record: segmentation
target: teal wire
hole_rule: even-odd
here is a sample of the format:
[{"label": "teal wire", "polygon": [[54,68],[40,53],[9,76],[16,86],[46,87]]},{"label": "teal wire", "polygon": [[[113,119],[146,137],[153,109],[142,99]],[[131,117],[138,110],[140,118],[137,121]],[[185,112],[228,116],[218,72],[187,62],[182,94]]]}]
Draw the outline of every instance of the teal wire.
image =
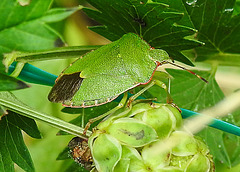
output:
[{"label": "teal wire", "polygon": [[[19,78],[24,81],[32,83],[50,86],[53,86],[57,77],[57,76],[40,69],[32,65],[27,63],[23,68],[23,69],[18,77]],[[235,135],[240,136],[240,127],[234,125],[218,119],[213,119],[212,123],[209,124],[209,126]],[[202,114],[185,109],[181,108],[182,112],[182,116],[183,118],[187,118],[193,116],[200,115]],[[15,69],[16,63],[14,62],[9,68],[9,75]],[[121,96],[120,96],[114,101],[118,101],[118,103],[121,99]],[[144,99],[143,97],[139,97],[139,99]],[[131,96],[130,93],[129,96]]]},{"label": "teal wire", "polygon": [[[18,77],[20,79],[27,82],[32,83],[38,84],[42,85],[53,86],[57,77],[57,76],[40,69],[30,64],[26,63],[23,68],[21,72]],[[9,66],[9,74],[10,74],[14,71],[16,64],[16,62],[15,62]]]},{"label": "teal wire", "polygon": [[[217,129],[230,133],[235,135],[240,136],[240,127],[234,125],[224,121],[217,119],[213,119],[213,121],[208,125],[210,126]],[[180,108],[182,111],[182,116],[183,118],[187,118],[192,117],[198,115],[202,115],[200,114],[186,109]]]}]

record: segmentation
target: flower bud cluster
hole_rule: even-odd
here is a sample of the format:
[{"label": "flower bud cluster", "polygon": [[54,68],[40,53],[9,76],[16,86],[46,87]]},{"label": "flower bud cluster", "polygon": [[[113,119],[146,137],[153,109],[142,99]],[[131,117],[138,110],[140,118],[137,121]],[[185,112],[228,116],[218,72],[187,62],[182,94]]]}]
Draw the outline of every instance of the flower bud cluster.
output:
[{"label": "flower bud cluster", "polygon": [[[212,161],[212,157],[209,153],[207,146],[198,138],[184,131],[178,131],[178,129],[182,124],[182,118],[178,109],[170,104],[151,103],[137,103],[132,107],[131,111],[126,112],[123,118],[110,118],[100,123],[89,139],[88,144],[91,151],[93,162],[97,171],[102,172],[214,172],[214,165]],[[154,145],[162,145],[158,144],[171,137],[173,137],[178,140],[178,144],[172,148],[168,149],[160,153],[155,149],[159,149]],[[116,116],[125,111],[119,109],[114,115]]]}]

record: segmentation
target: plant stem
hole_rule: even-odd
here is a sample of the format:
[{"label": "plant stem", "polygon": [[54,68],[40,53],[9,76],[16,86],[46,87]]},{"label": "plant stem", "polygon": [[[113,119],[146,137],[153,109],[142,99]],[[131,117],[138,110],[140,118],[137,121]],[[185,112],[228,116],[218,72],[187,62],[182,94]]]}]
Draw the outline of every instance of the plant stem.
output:
[{"label": "plant stem", "polygon": [[54,127],[64,131],[71,134],[75,135],[82,138],[86,139],[91,135],[91,131],[87,131],[86,135],[84,135],[82,134],[84,129],[75,125],[72,124],[64,121],[55,117],[47,115],[47,114],[40,112],[24,104],[18,100],[17,99],[14,95],[8,92],[1,92],[0,95],[0,105],[1,105],[12,111],[24,116],[37,120],[44,122]]},{"label": "plant stem", "polygon": [[92,50],[94,50],[100,47],[101,46],[73,46],[71,47],[63,47],[50,50],[35,52],[16,52],[5,55],[5,57],[10,58],[12,57],[10,56],[14,56],[15,60],[21,62],[25,63],[33,61],[51,60],[56,59],[78,58],[82,55]]}]

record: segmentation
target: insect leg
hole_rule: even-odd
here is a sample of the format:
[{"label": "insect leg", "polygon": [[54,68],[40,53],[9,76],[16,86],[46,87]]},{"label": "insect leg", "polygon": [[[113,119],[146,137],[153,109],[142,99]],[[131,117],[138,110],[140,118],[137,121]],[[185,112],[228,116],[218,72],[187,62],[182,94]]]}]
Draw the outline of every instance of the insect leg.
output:
[{"label": "insect leg", "polygon": [[155,80],[155,84],[159,86],[165,90],[167,95],[167,102],[168,104],[172,104],[173,102],[173,100],[168,89],[168,88],[165,83],[159,80]]},{"label": "insect leg", "polygon": [[206,83],[208,83],[208,81],[194,72],[190,70],[185,68],[185,67],[178,65],[174,63],[172,63],[168,61],[162,61],[161,64],[170,64],[177,67],[182,69],[194,75]]},{"label": "insect leg", "polygon": [[127,105],[127,107],[131,107],[132,106],[132,102],[139,96],[144,93],[144,92],[150,88],[154,85],[155,85],[155,80],[152,81],[145,87],[135,94],[129,98]]},{"label": "insect leg", "polygon": [[124,93],[124,95],[122,99],[118,105],[119,106],[117,106],[109,111],[101,115],[91,119],[89,121],[86,125],[83,133],[85,135],[87,131],[93,122],[94,123],[96,121],[97,121],[109,115],[110,115],[115,112],[119,109],[123,107],[125,104],[127,100],[128,95],[127,94],[127,93],[128,92]]},{"label": "insect leg", "polygon": [[[117,115],[112,117],[110,120],[111,120],[123,117],[129,113],[132,108],[132,106],[134,102],[135,99],[147,90],[154,85],[155,85],[155,80],[152,81],[145,87],[135,94],[129,98],[125,107],[125,110]],[[141,101],[143,101],[142,99]],[[144,101],[146,101],[145,99]],[[149,101],[148,99],[147,101]]]},{"label": "insect leg", "polygon": [[84,122],[85,114],[85,110],[86,109],[82,108],[82,122],[81,127],[84,127],[85,123]]}]

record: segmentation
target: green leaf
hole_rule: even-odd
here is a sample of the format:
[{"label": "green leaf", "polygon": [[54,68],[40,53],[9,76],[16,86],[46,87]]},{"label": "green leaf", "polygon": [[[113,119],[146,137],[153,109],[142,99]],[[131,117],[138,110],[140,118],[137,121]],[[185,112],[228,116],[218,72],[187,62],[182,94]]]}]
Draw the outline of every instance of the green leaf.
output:
[{"label": "green leaf", "polygon": [[152,0],[154,1],[164,3],[169,5],[169,8],[175,11],[180,13],[184,13],[183,17],[177,22],[178,24],[190,27],[190,28],[194,28],[193,24],[192,23],[189,15],[188,15],[185,7],[184,4],[193,2],[194,4],[194,0],[174,0],[176,1],[168,0]]},{"label": "green leaf", "polygon": [[169,53],[171,57],[175,59],[183,62],[187,64],[192,65],[192,63],[179,51],[189,49],[201,45],[201,43],[196,41],[183,38],[185,37],[194,34],[195,30],[185,26],[174,24],[177,22],[183,17],[183,13],[176,12],[176,10],[173,10],[165,4],[151,1],[143,0],[111,0],[113,1],[105,0],[91,0],[88,2],[100,11],[93,10],[87,8],[83,9],[87,14],[90,17],[104,25],[102,26],[89,27],[90,29],[96,32],[112,41],[117,40],[125,34],[131,32],[135,33],[139,35],[152,46],[156,48],[160,48],[165,50]]},{"label": "green leaf", "polygon": [[64,172],[88,172],[88,170],[86,170],[86,169],[75,162],[72,162],[71,164],[67,166],[67,169],[65,163],[63,168],[61,168],[61,170],[64,169]]},{"label": "green leaf", "polygon": [[0,43],[0,54],[13,51],[14,50],[24,51],[28,51],[48,49],[56,47],[57,41],[61,40],[59,34],[50,27],[46,23],[56,22],[65,18],[73,13],[80,8],[64,9],[54,9],[48,10],[53,0],[36,0],[31,2],[30,5],[25,6],[21,6],[17,1],[13,0],[2,0],[0,3],[1,10],[0,19],[1,23],[0,24],[0,40],[2,40]]},{"label": "green leaf", "polygon": [[[14,172],[14,164],[12,160],[9,152],[8,151],[6,146],[8,145],[4,144],[1,144],[0,149],[0,171],[5,172]],[[2,142],[1,140],[0,143]],[[0,123],[1,125],[1,121]]]},{"label": "green leaf", "polygon": [[61,21],[62,20],[66,18],[72,14],[73,13],[83,8],[81,7],[83,6],[77,6],[79,7],[70,8],[72,9],[61,8],[51,9],[48,11],[46,13],[41,19],[41,21],[48,23]]},{"label": "green leaf", "polygon": [[200,41],[205,43],[205,46],[196,48],[196,61],[206,61],[212,63],[216,63],[224,65],[235,65],[239,66],[240,58],[240,51],[239,47],[240,41],[240,14],[232,15],[234,11],[234,6],[235,0],[225,0],[227,1],[217,0],[214,1],[210,0],[199,0],[197,1],[190,1],[193,3],[184,3],[185,7],[193,25],[198,31],[196,38]]},{"label": "green leaf", "polygon": [[2,73],[0,73],[0,91],[9,91],[19,89],[28,88],[29,86],[23,82],[17,79],[10,76],[6,75]]},{"label": "green leaf", "polygon": [[[11,114],[10,115],[6,115],[1,118],[0,123],[0,142],[1,146],[0,151],[1,160],[2,164],[4,163],[4,166],[1,165],[1,171],[5,171],[7,172],[14,171],[13,168],[13,162],[15,163],[24,170],[27,171],[35,171],[33,165],[32,160],[25,144],[24,143],[22,134],[20,129],[11,123],[11,122],[15,120]],[[5,163],[6,162],[10,163],[7,166]]]},{"label": "green leaf", "polygon": [[62,150],[61,154],[60,152],[57,158],[55,159],[57,160],[61,160],[70,159],[71,158],[69,154],[69,148],[67,147],[65,147],[64,150]]},{"label": "green leaf", "polygon": [[42,138],[41,135],[40,131],[39,131],[35,121],[34,120],[27,117],[22,116],[16,113],[10,111],[8,115],[7,115],[8,117],[11,116],[11,121],[7,121],[16,127],[22,130],[28,134],[30,136],[37,139],[41,139]]},{"label": "green leaf", "polygon": [[234,7],[233,15],[236,15],[240,13],[240,1],[238,0],[236,0]]},{"label": "green leaf", "polygon": [[226,164],[229,167],[233,166],[231,164],[230,158],[225,145],[224,142],[223,137],[223,133],[222,131],[207,127],[207,128],[200,132],[202,133],[198,134],[203,138],[204,138],[204,140],[207,144],[209,148],[210,152],[213,156],[215,160],[217,160],[216,159],[222,163]]},{"label": "green leaf", "polygon": [[[193,71],[195,72],[199,75],[206,79],[209,83],[206,83],[201,80],[190,73],[187,72],[187,71],[171,69],[167,69],[167,71],[174,79],[171,80],[171,94],[174,101],[179,107],[195,111],[199,111],[212,106],[216,104],[218,102],[223,99],[224,96],[215,79],[215,70],[209,71]],[[153,93],[155,97],[156,96],[157,96],[159,100],[164,102],[165,101],[165,97],[161,95],[160,94],[156,95],[158,93]],[[154,92],[158,90],[159,90],[156,86]]]},{"label": "green leaf", "polygon": [[238,165],[240,162],[240,148],[239,146],[240,142],[240,138],[238,136],[226,134],[227,133],[223,133],[223,137],[224,143],[230,159],[231,161],[231,167]]}]

